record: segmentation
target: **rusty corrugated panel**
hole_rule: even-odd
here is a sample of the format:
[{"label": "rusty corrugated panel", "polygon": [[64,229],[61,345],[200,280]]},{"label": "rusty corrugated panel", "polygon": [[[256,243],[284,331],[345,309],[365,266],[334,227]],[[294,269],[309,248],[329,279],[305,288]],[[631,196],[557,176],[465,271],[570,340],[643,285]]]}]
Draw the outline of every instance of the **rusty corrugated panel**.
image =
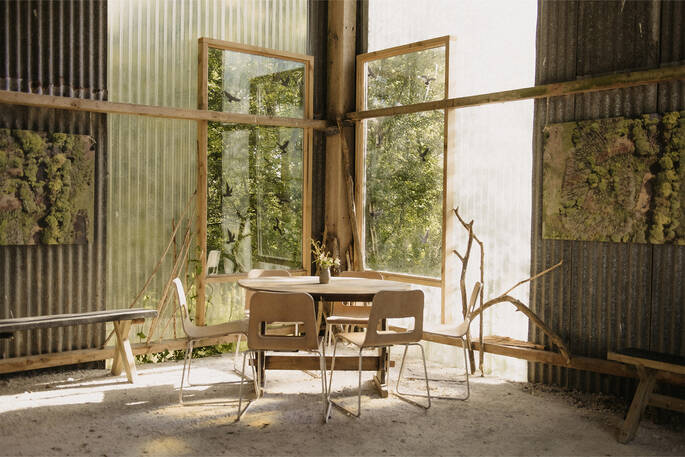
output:
[{"label": "rusty corrugated panel", "polygon": [[[107,139],[105,117],[101,115],[3,105],[0,109],[0,127],[92,135],[96,142],[94,236],[87,245],[62,245],[0,246],[0,318],[88,311],[104,309]],[[107,5],[105,1],[82,2],[78,1],[5,1],[0,4],[0,19],[3,41],[0,51],[0,89],[7,90],[93,99],[106,99],[106,23]],[[104,325],[91,325],[19,333],[14,340],[1,343],[2,358],[96,347],[104,340]]]},{"label": "rusty corrugated panel", "polygon": [[[562,255],[566,264],[561,272],[540,281],[531,288],[531,304],[549,325],[563,336],[573,354],[605,358],[607,351],[633,346],[685,355],[683,339],[685,282],[683,278],[685,248],[678,246],[662,246],[545,240],[541,238],[542,170],[542,129],[546,123],[625,116],[684,109],[682,83],[669,83],[568,97],[536,102],[536,124],[534,152],[533,269],[538,271],[554,255]],[[540,7],[537,76],[537,84],[585,77],[609,72],[658,67],[662,62],[677,61],[683,58],[682,28],[685,21],[682,5],[669,2],[579,2],[574,4],[542,1]],[[574,370],[567,370],[535,364],[529,370],[531,380],[587,390],[627,394],[633,381]],[[543,341],[538,332],[531,328],[531,337],[536,341]]]}]

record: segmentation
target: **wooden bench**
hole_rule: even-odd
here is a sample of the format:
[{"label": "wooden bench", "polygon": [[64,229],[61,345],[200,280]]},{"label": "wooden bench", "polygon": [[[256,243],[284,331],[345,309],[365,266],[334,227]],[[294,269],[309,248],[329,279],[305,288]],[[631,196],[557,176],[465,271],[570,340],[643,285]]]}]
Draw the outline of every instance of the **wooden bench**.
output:
[{"label": "wooden bench", "polygon": [[676,356],[639,349],[630,348],[617,352],[609,352],[607,356],[608,359],[636,366],[640,381],[635,393],[625,420],[620,430],[618,441],[625,444],[634,438],[642,414],[648,405],[685,413],[685,400],[659,394],[653,393],[658,372],[665,372],[685,374],[685,357]]},{"label": "wooden bench", "polygon": [[128,381],[133,383],[137,377],[135,362],[128,335],[132,324],[144,323],[145,318],[156,317],[158,311],[138,308],[136,309],[109,310],[72,314],[64,314],[6,319],[0,320],[0,338],[9,338],[13,336],[14,332],[26,330],[51,328],[109,322],[113,322],[115,335],[115,353],[111,371],[114,376],[119,375],[125,369]]}]

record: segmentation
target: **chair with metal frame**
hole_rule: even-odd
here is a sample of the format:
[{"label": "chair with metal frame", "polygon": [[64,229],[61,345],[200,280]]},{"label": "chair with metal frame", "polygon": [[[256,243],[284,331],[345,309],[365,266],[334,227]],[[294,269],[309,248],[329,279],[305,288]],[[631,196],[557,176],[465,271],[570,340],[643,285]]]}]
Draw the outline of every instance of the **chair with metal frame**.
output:
[{"label": "chair with metal frame", "polygon": [[[183,387],[185,379],[186,364],[188,368],[188,383],[190,386],[190,371],[193,347],[196,341],[206,338],[211,338],[230,335],[247,335],[248,327],[248,320],[246,319],[226,322],[221,324],[206,326],[197,326],[190,320],[184,288],[180,278],[175,278],[173,281],[176,287],[180,310],[182,327],[186,336],[186,350],[179,392],[179,402],[183,405]],[[244,378],[243,374],[236,371],[234,366],[234,371]]]},{"label": "chair with metal frame", "polygon": [[[482,286],[480,282],[476,282],[473,289],[467,308],[467,313],[462,323],[456,324],[425,324],[423,333],[427,333],[461,339],[464,356],[466,387],[466,392],[464,396],[439,396],[433,395],[432,398],[437,399],[457,400],[466,401],[470,396],[469,371],[469,360],[467,352],[467,340],[466,336],[468,332],[474,307]],[[396,389],[399,393],[399,385],[404,368],[406,354],[406,350],[400,366]]]},{"label": "chair with metal frame", "polygon": [[[267,277],[291,277],[290,273],[286,270],[280,269],[253,269],[248,272],[247,279],[253,279]],[[244,307],[246,316],[249,318],[250,301],[255,292],[251,290],[247,289],[245,293]],[[240,352],[241,336],[239,334],[234,353],[234,364],[236,364]]]},{"label": "chair with metal frame", "polygon": [[[344,328],[343,326],[367,326],[371,306],[364,304],[359,304],[355,302],[347,304],[342,302],[332,302],[330,314],[326,318],[326,324],[324,340],[327,345],[331,345],[333,325],[338,325]],[[347,277],[362,278],[382,280],[383,278],[381,273],[374,271],[342,271],[339,277]]]},{"label": "chair with metal frame", "polygon": [[[351,415],[359,417],[361,412],[361,391],[362,351],[370,348],[374,349],[399,345],[405,345],[405,356],[408,346],[413,345],[420,348],[424,365],[424,371],[426,379],[427,407],[399,395],[399,397],[417,406],[427,409],[431,407],[431,401],[424,350],[419,343],[423,333],[423,319],[424,295],[421,290],[412,290],[408,291],[381,291],[374,296],[366,332],[348,332],[336,334],[328,387],[330,405],[336,406]],[[358,399],[357,412],[355,413],[334,402],[330,398],[338,341],[345,341],[359,348]],[[387,330],[378,331],[382,323],[387,319],[401,319],[403,318],[413,318],[414,323],[413,328],[405,331]]]},{"label": "chair with metal frame", "polygon": [[[325,375],[326,368],[324,348],[319,342],[314,300],[311,295],[304,293],[282,293],[257,291],[251,296],[250,314],[246,354],[251,354],[256,361],[257,366],[255,372],[256,399],[262,398],[263,392],[261,374],[261,357],[255,357],[259,352],[270,351],[283,351],[290,352],[302,350],[318,354],[320,365],[324,421],[327,421],[328,408]],[[294,334],[286,335],[268,334],[269,323],[275,322],[286,323],[300,323],[299,331]],[[253,402],[249,402],[243,410],[242,408],[244,377],[241,383],[237,422]],[[245,369],[246,356],[243,360],[243,373]]]}]

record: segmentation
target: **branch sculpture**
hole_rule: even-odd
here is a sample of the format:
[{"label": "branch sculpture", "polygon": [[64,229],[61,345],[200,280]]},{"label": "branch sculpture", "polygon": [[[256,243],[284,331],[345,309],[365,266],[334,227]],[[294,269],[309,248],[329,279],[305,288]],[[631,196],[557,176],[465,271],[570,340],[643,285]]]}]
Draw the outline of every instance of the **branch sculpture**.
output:
[{"label": "branch sculpture", "polygon": [[[480,306],[474,310],[469,316],[471,320],[480,316],[480,326],[479,339],[480,347],[483,348],[483,322],[482,313],[490,307],[500,303],[507,302],[511,304],[519,311],[525,314],[533,324],[549,337],[551,341],[557,348],[569,365],[571,357],[569,352],[561,337],[553,331],[524,303],[508,294],[519,286],[532,281],[556,269],[562,265],[562,260],[555,265],[517,283],[509,289],[484,303],[483,298],[483,286],[480,293]],[[457,250],[452,251],[462,261],[462,268],[460,276],[460,289],[462,300],[462,314],[466,318],[466,288],[465,279],[473,241],[479,245],[481,253],[480,266],[480,282],[484,285],[484,246],[482,242],[475,234],[473,230],[473,221],[468,223],[461,217],[457,207],[454,211],[456,217],[468,233],[468,239],[466,251],[463,256]],[[467,334],[467,342],[470,355],[471,371],[475,373],[475,367],[470,340],[470,334]],[[479,367],[482,375],[483,371],[483,353],[481,349],[479,357]]]}]

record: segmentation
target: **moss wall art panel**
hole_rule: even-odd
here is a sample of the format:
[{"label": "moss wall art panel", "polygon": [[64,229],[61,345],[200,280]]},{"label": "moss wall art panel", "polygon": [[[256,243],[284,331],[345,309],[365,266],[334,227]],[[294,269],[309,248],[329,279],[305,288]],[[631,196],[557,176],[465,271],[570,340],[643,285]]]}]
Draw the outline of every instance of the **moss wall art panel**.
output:
[{"label": "moss wall art panel", "polygon": [[650,114],[632,119],[624,117],[554,124],[545,127],[545,140],[543,162],[543,238],[553,239],[685,245],[685,212],[682,205],[685,200],[685,112],[671,112],[664,114]]},{"label": "moss wall art panel", "polygon": [[84,244],[91,240],[93,234],[95,142],[91,136],[23,130],[0,129],[0,245],[71,244]]}]

